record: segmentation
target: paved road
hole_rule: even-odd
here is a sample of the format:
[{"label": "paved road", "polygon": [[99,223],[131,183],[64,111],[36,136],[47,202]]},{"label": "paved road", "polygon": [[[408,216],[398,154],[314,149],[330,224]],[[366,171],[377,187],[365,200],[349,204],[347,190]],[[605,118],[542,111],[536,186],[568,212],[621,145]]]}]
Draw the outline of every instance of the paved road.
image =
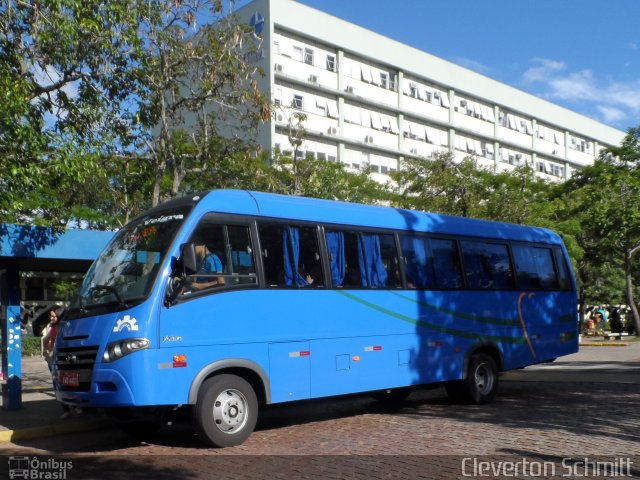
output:
[{"label": "paved road", "polygon": [[[613,463],[615,458],[629,459],[630,475],[640,478],[640,343],[631,347],[587,348],[554,364],[543,365],[507,374],[502,378],[499,395],[492,404],[484,406],[461,406],[450,404],[442,388],[414,392],[408,400],[392,408],[385,408],[364,396],[270,406],[263,412],[256,431],[245,444],[234,448],[217,450],[204,447],[190,427],[174,426],[143,442],[132,440],[116,430],[25,442],[8,446],[5,453],[36,455],[60,454],[76,463],[66,478],[161,478],[267,478],[457,478],[476,473],[478,462],[512,462],[522,470],[531,461],[536,468],[548,467],[547,476],[586,473],[573,465],[599,460]],[[587,471],[589,478],[604,478]]]}]

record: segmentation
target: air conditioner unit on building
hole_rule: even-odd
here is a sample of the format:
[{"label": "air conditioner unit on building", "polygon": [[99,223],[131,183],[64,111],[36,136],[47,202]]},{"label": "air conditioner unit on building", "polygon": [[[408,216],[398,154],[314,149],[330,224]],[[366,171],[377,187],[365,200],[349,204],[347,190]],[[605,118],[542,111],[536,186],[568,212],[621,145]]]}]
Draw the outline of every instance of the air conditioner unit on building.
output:
[{"label": "air conditioner unit on building", "polygon": [[367,135],[364,140],[366,144],[367,143],[373,143],[374,139],[373,136],[369,135]]},{"label": "air conditioner unit on building", "polygon": [[328,133],[332,135],[336,135],[337,133],[337,128],[335,127],[329,127],[328,129]]},{"label": "air conditioner unit on building", "polygon": [[318,82],[318,77],[315,75],[311,74],[309,77],[309,82],[316,83]]},{"label": "air conditioner unit on building", "polygon": [[278,114],[276,118],[277,118],[277,121],[282,122],[284,119],[282,114]]},{"label": "air conditioner unit on building", "polygon": [[355,92],[355,88],[352,86],[347,86],[346,88],[346,92],[352,94],[356,93]]},{"label": "air conditioner unit on building", "polygon": [[282,72],[283,70],[283,68],[281,64],[275,64],[275,71],[278,72]]}]

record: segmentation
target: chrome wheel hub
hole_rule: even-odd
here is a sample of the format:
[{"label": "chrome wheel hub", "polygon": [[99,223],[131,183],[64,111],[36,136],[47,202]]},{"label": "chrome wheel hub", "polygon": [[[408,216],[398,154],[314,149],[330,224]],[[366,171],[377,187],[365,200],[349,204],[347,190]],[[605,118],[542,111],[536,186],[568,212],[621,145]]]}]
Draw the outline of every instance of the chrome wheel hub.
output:
[{"label": "chrome wheel hub", "polygon": [[240,391],[233,389],[229,389],[221,392],[215,400],[213,410],[213,416],[215,424],[220,431],[231,434],[236,432],[242,429],[248,420],[247,411],[248,403],[246,398]]}]

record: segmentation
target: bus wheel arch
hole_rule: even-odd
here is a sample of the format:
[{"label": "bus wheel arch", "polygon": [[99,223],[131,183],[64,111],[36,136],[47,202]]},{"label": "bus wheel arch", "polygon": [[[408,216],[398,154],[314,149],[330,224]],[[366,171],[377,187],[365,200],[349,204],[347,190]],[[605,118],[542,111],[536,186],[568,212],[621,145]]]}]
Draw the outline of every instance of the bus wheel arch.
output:
[{"label": "bus wheel arch", "polygon": [[496,345],[488,344],[486,345],[479,345],[469,351],[465,359],[462,379],[445,383],[445,388],[449,397],[455,402],[470,404],[484,404],[489,403],[493,400],[498,388],[498,373],[503,369],[502,356],[500,350]]},{"label": "bus wheel arch", "polygon": [[191,385],[188,399],[188,403],[193,405],[197,402],[199,393],[204,383],[209,379],[217,375],[227,374],[237,376],[245,380],[253,389],[257,398],[258,402],[265,404],[271,403],[269,379],[265,371],[256,363],[243,359],[227,359],[221,361],[215,362],[204,367],[196,376]]},{"label": "bus wheel arch", "polygon": [[470,360],[473,355],[480,354],[485,354],[491,357],[495,363],[497,368],[498,372],[502,372],[504,369],[504,364],[502,351],[500,349],[495,343],[485,343],[477,345],[467,353],[464,364],[465,368],[463,372],[463,379],[468,373],[468,367]]}]

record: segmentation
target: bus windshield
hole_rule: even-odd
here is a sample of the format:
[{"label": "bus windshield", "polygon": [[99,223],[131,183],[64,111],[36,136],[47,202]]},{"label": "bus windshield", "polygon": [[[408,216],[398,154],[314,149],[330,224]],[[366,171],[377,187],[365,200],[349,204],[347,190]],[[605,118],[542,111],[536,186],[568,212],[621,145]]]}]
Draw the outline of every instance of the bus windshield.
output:
[{"label": "bus windshield", "polygon": [[184,209],[144,216],[124,227],[114,238],[92,265],[84,279],[79,294],[70,306],[71,310],[83,311],[101,306],[111,306],[115,309],[122,307],[129,307],[138,303],[148,295],[154,283],[165,255],[189,209]]}]

